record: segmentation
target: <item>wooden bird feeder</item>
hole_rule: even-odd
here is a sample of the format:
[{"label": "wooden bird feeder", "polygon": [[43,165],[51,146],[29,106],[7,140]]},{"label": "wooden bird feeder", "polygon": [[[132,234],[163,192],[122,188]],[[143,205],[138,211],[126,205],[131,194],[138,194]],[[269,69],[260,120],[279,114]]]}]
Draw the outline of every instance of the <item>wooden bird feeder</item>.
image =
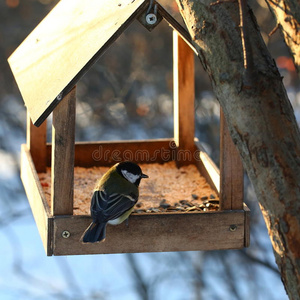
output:
[{"label": "wooden bird feeder", "polygon": [[[214,164],[194,136],[194,49],[188,32],[177,23],[164,9],[159,3],[146,0],[91,0],[87,2],[79,0],[61,0],[9,58],[9,63],[28,110],[27,143],[21,146],[21,176],[47,255],[65,255],[144,252],[181,251],[227,249],[236,249],[249,246],[249,211],[243,202],[243,170],[239,155],[236,150],[229,135],[222,113],[220,130],[221,144],[220,171]],[[161,20],[165,20],[173,28],[174,44],[174,138],[168,139],[102,142],[75,143],[75,112],[76,84],[82,76],[136,18],[151,31]],[[172,211],[133,213],[129,219],[129,225],[107,226],[107,239],[104,243],[90,244],[82,244],[79,239],[91,220],[89,212],[83,214],[75,213],[75,206],[74,179],[81,170],[95,170],[95,167],[110,166],[117,160],[113,155],[95,159],[99,146],[105,153],[118,153],[120,157],[129,151],[135,155],[135,161],[150,170],[157,162],[167,170],[170,161],[175,160],[177,166],[192,165],[202,177],[219,200],[219,208],[212,211],[188,209],[184,211]],[[46,118],[53,111],[52,126],[52,143],[46,144]],[[41,176],[51,169],[50,193],[48,195],[41,181]],[[157,195],[164,197],[163,191],[149,196],[154,201],[161,201]],[[151,178],[141,184],[140,200],[143,204],[143,183],[151,185]],[[177,155],[185,152],[194,154],[188,158]],[[93,187],[88,190],[87,199],[91,196]],[[167,175],[160,178],[160,183],[166,179]],[[145,152],[149,155],[137,155]],[[173,182],[178,186],[179,182]]]}]

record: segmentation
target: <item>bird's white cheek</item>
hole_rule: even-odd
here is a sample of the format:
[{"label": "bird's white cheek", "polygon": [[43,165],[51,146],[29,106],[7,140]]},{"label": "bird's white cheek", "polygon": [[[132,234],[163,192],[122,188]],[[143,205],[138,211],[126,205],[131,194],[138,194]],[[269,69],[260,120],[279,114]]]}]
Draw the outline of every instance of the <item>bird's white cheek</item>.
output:
[{"label": "bird's white cheek", "polygon": [[140,175],[136,175],[131,173],[126,170],[121,170],[122,173],[125,178],[132,183],[134,183],[139,179]]}]

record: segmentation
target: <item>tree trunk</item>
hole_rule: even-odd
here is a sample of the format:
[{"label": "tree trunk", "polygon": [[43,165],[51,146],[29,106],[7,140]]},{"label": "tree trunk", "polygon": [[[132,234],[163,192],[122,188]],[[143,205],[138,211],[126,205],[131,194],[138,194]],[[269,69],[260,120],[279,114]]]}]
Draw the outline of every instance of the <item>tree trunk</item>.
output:
[{"label": "tree trunk", "polygon": [[299,35],[300,27],[300,8],[299,1],[295,0],[266,0],[267,4],[269,5],[270,9],[273,13],[282,32],[286,43],[294,59],[295,65],[299,74],[300,74],[300,33]]},{"label": "tree trunk", "polygon": [[238,148],[245,168],[256,192],[271,239],[277,263],[280,270],[285,287],[290,299],[300,299],[300,136],[298,127],[279,72],[262,39],[254,16],[247,6],[244,12],[242,32],[244,37],[242,41],[241,34],[239,8],[239,2],[220,1],[210,4],[208,0],[176,0],[183,17],[197,49],[200,59],[211,80],[214,91],[223,109],[232,139]]}]

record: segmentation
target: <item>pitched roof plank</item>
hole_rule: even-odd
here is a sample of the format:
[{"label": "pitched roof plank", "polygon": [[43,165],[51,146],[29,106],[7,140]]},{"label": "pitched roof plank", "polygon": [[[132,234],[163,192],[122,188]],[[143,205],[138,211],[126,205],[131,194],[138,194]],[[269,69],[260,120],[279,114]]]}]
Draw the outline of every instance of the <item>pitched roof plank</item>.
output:
[{"label": "pitched roof plank", "polygon": [[99,57],[108,48],[136,17],[142,11],[148,6],[148,0],[61,0],[36,28],[32,32],[8,59],[10,65],[33,123],[38,126],[42,123],[60,101],[72,88],[82,76]]}]

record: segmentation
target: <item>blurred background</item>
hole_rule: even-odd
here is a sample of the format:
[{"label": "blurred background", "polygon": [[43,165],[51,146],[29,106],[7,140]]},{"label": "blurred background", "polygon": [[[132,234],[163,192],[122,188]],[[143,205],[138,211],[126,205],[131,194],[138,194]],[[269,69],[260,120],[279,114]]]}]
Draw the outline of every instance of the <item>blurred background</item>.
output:
[{"label": "blurred background", "polygon": [[[20,144],[25,143],[26,113],[22,99],[7,62],[7,58],[46,15],[58,1],[50,0],[0,0],[0,232],[0,299],[6,299],[98,299],[175,299],[263,299],[282,300],[287,299],[274,258],[268,234],[252,187],[245,174],[245,201],[251,210],[251,245],[248,249],[226,251],[95,255],[62,257],[46,257],[19,175]],[[78,85],[76,141],[162,138],[173,136],[172,72],[172,31],[164,21],[151,33],[135,21],[81,80]],[[196,97],[195,102],[196,134],[217,165],[219,162],[219,105],[212,92],[209,80],[197,58],[195,58],[196,74]],[[283,76],[285,85],[299,123],[300,117],[300,96],[299,81],[287,49],[279,32],[269,35],[276,24],[263,0],[251,0],[250,4],[261,28],[263,37]],[[170,0],[160,2],[178,21],[182,22],[175,3]]]}]

